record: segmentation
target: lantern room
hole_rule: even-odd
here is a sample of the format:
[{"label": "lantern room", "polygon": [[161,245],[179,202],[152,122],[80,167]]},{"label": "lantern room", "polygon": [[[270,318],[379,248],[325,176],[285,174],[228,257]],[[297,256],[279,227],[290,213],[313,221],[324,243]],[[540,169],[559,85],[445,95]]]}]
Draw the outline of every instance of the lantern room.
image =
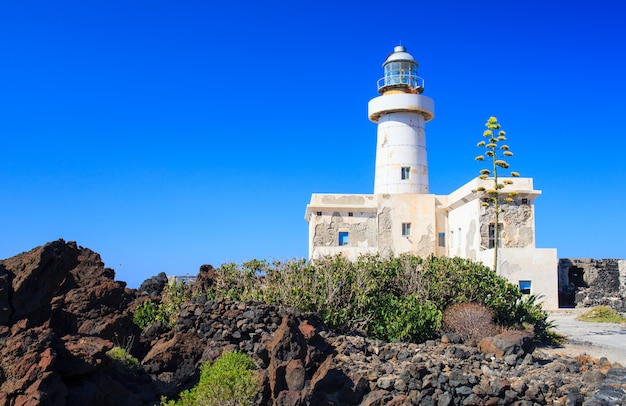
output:
[{"label": "lantern room", "polygon": [[378,80],[378,90],[379,94],[383,94],[388,91],[394,89],[400,90],[407,93],[421,94],[424,90],[424,83],[423,79],[419,77],[417,72],[418,64],[413,57],[407,52],[405,47],[400,45],[395,47],[393,52],[387,58],[383,64],[384,72],[384,77]]}]

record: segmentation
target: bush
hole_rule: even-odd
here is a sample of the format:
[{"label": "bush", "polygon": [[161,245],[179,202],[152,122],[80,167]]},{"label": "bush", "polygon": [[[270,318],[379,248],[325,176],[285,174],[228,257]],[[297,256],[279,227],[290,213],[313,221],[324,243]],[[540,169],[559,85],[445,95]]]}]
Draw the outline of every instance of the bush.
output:
[{"label": "bush", "polygon": [[157,305],[151,298],[137,306],[133,314],[133,321],[138,327],[142,329],[156,322],[160,322],[170,329],[175,324],[178,313],[184,304],[191,299],[191,292],[188,286],[183,282],[166,285],[162,293],[161,302]]},{"label": "bush", "polygon": [[123,369],[138,370],[139,368],[139,363],[138,359],[129,354],[126,349],[119,346],[114,346],[112,349],[106,352],[106,355],[114,361],[114,363]]},{"label": "bush", "polygon": [[427,340],[435,336],[441,325],[442,313],[430,302],[422,303],[416,295],[411,295],[407,297],[386,296],[380,301],[375,309],[375,315],[367,330],[369,336],[383,338],[388,341],[399,341],[422,342]]},{"label": "bush", "polygon": [[201,366],[201,373],[199,382],[194,388],[182,392],[178,401],[162,399],[161,404],[171,406],[189,406],[204,405],[208,406],[223,405],[241,406],[246,405],[252,405],[254,398],[258,392],[258,385],[253,375],[254,362],[245,354],[237,352],[226,352],[213,364],[208,361]]},{"label": "bush", "polygon": [[237,301],[258,300],[271,304],[292,306],[304,312],[316,312],[328,326],[340,332],[362,332],[373,338],[389,341],[397,340],[419,342],[435,337],[440,329],[444,310],[458,303],[475,303],[483,305],[492,311],[495,324],[507,327],[520,326],[524,323],[532,324],[538,337],[545,337],[550,326],[547,315],[535,301],[523,298],[519,288],[498,275],[491,269],[467,259],[430,256],[425,258],[405,254],[385,259],[379,255],[363,255],[353,262],[340,255],[324,257],[307,262],[303,260],[269,263],[254,260],[243,264],[241,268],[232,263],[224,265],[216,271],[216,280],[207,294],[211,297],[222,297]]},{"label": "bush", "polygon": [[133,321],[141,330],[148,326],[158,321],[163,321],[166,317],[163,315],[158,306],[152,299],[148,299],[136,307],[133,313]]},{"label": "bush", "polygon": [[458,303],[447,308],[443,315],[443,330],[458,334],[464,341],[478,341],[484,338],[492,336],[498,333],[498,329],[493,320],[493,312],[485,306],[477,303]]}]

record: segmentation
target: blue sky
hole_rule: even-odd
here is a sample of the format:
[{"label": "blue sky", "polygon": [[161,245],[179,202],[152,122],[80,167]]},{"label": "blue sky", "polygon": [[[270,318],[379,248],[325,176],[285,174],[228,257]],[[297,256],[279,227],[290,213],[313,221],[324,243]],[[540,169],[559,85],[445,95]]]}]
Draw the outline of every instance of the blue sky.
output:
[{"label": "blue sky", "polygon": [[133,288],[155,273],[196,274],[200,265],[261,259],[282,260],[307,256],[307,223],[302,216],[312,193],[373,193],[376,126],[367,119],[367,101],[377,95],[376,82],[382,75],[382,62],[399,42],[418,60],[428,96],[435,100],[435,119],[426,125],[431,192],[445,195],[477,175],[482,166],[474,161],[486,118],[494,114],[502,124],[514,153],[510,168],[535,179],[535,188],[544,192],[536,201],[537,247],[557,247],[559,257],[626,258],[624,244],[626,187],[624,163],[626,100],[624,4],[619,1],[574,2],[516,1],[455,1],[386,3],[362,1],[271,2],[141,1],[23,1],[0,4],[0,258],[7,258],[60,237],[99,252],[106,265]]}]

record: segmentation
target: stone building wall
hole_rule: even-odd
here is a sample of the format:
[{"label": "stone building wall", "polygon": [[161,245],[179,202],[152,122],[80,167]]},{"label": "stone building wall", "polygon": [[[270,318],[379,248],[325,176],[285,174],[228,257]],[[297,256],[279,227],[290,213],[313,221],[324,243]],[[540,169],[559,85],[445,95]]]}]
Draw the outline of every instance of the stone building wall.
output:
[{"label": "stone building wall", "polygon": [[[518,201],[511,203],[502,203],[500,206],[502,212],[499,216],[499,222],[502,226],[501,235],[501,246],[505,248],[517,248],[534,247],[535,243],[534,238],[533,212],[531,204],[527,203],[522,204]],[[489,247],[489,225],[494,223],[495,215],[495,209],[492,205],[483,209],[480,219],[480,227],[481,245],[484,247]]]},{"label": "stone building wall", "polygon": [[603,259],[599,260],[586,258],[580,259],[567,258],[559,260],[558,272],[559,292],[559,306],[564,307],[589,307],[603,305],[609,306],[621,312],[626,312],[626,260],[616,259]]}]

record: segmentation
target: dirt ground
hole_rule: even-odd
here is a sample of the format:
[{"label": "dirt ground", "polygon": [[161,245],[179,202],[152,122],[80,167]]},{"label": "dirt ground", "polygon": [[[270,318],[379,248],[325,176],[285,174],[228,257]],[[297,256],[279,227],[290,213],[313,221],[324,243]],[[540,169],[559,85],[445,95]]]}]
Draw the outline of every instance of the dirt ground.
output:
[{"label": "dirt ground", "polygon": [[555,331],[567,337],[564,346],[542,350],[572,356],[583,354],[589,355],[595,358],[605,357],[610,361],[626,366],[626,324],[608,323],[595,323],[579,321],[575,320],[577,316],[590,310],[588,309],[561,309],[557,311],[551,311],[548,320],[555,324]]}]

